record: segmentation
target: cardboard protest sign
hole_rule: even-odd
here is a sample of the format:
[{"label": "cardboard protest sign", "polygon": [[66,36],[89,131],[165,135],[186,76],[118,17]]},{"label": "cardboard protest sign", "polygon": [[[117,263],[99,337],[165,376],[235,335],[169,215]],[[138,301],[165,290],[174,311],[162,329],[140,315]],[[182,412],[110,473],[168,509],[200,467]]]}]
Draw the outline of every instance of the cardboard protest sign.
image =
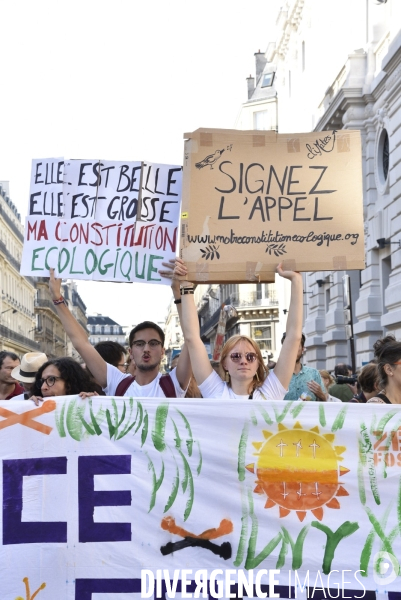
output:
[{"label": "cardboard protest sign", "polygon": [[[397,406],[301,402],[188,400],[95,397],[88,401],[70,396],[46,399],[39,408],[28,402],[0,402],[0,473],[2,504],[0,515],[0,575],[2,598],[30,598],[27,587],[39,600],[64,599],[89,600],[103,593],[119,599],[119,594],[137,593],[139,597],[162,598],[166,589],[180,591],[187,586],[188,597],[230,598],[229,587],[246,583],[249,597],[267,597],[293,598],[306,596],[299,589],[310,587],[308,597],[375,598],[364,590],[392,591],[401,589],[401,534],[399,525],[401,508],[401,408]],[[312,593],[322,587],[332,589],[330,593]]]},{"label": "cardboard protest sign", "polygon": [[157,274],[162,262],[175,257],[181,199],[182,167],[150,163],[97,160],[38,159],[33,161],[31,179],[30,196],[21,269],[23,275],[48,276],[50,267],[55,268],[57,276],[66,278],[129,282],[171,283]]},{"label": "cardboard protest sign", "polygon": [[364,245],[361,148],[360,131],[330,131],[299,134],[278,134],[272,131],[249,131],[206,129],[200,129],[186,135],[183,175],[183,192],[181,238],[181,253],[188,266],[190,280],[229,282],[274,281],[274,270],[279,261],[283,261],[285,269],[303,271],[364,269]]}]

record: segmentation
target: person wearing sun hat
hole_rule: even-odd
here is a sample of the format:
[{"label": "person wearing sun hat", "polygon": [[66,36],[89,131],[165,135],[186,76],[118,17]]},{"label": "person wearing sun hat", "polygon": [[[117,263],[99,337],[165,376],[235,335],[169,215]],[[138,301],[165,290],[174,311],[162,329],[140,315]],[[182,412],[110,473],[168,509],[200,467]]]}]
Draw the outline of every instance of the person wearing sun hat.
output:
[{"label": "person wearing sun hat", "polygon": [[13,398],[13,400],[22,400],[26,398],[26,394],[30,395],[36,379],[36,374],[43,364],[48,361],[46,354],[38,352],[29,352],[22,356],[21,363],[12,370],[11,375],[14,379],[18,381],[24,389],[25,393]]}]

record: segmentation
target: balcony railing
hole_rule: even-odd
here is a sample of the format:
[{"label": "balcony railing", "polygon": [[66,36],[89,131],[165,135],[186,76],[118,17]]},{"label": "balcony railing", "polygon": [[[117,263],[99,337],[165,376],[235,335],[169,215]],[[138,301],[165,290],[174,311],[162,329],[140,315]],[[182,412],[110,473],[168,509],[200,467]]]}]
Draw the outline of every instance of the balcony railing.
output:
[{"label": "balcony railing", "polygon": [[[256,291],[247,293],[246,295],[237,293],[232,293],[224,302],[225,306],[229,304],[237,308],[256,307],[267,307],[267,308],[278,305],[278,299],[275,290],[269,290],[268,294],[262,298],[260,292]],[[201,337],[206,336],[216,327],[219,320],[221,307],[219,307],[207,321],[201,326],[200,331]],[[226,325],[228,329],[236,322],[236,318]]]},{"label": "balcony railing", "polygon": [[37,298],[35,301],[34,306],[37,307],[43,308],[47,308],[51,310],[56,314],[57,314],[57,312],[53,303],[53,302],[50,301],[46,299]]},{"label": "balcony railing", "polygon": [[264,306],[269,307],[278,305],[278,298],[275,290],[270,290],[263,298],[261,293],[257,291],[249,292],[245,294],[234,293],[230,295],[228,303],[236,307],[245,307]]},{"label": "balcony railing", "polygon": [[28,348],[34,351],[38,351],[40,349],[38,343],[22,335],[11,330],[7,326],[0,325],[0,333],[1,337],[16,341]]}]

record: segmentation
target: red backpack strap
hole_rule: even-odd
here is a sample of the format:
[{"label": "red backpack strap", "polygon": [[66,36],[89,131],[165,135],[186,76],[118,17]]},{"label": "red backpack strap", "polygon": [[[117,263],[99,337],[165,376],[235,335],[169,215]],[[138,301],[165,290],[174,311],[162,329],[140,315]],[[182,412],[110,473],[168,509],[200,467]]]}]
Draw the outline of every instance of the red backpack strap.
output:
[{"label": "red backpack strap", "polygon": [[120,381],[115,391],[115,396],[124,396],[126,391],[135,380],[135,376],[128,376],[130,377],[126,377]]},{"label": "red backpack strap", "polygon": [[159,384],[167,398],[176,398],[177,396],[174,384],[172,379],[170,375],[168,374],[167,374],[160,377]]}]

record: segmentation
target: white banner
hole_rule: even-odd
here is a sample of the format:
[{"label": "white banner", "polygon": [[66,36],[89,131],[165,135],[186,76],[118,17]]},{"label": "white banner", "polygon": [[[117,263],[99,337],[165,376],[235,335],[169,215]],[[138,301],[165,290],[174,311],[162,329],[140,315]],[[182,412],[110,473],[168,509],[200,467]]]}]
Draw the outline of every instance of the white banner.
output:
[{"label": "white banner", "polygon": [[315,591],[327,587],[335,597],[364,597],[364,590],[399,590],[401,586],[399,559],[401,555],[400,520],[401,410],[396,406],[283,402],[220,402],[213,400],[112,399],[103,397],[84,402],[73,396],[46,400],[39,408],[29,402],[0,402],[1,474],[1,548],[0,577],[1,599],[32,600],[36,591],[38,600],[96,600],[164,597],[172,585],[179,597],[229,597],[238,581],[249,597],[294,597],[309,586],[309,597],[325,597]]},{"label": "white banner", "polygon": [[93,160],[35,159],[32,166],[30,197],[25,227],[25,237],[21,268],[23,275],[48,276],[50,267],[55,268],[57,277],[104,281],[160,283],[171,284],[170,280],[161,277],[158,273],[162,262],[176,257],[178,226],[181,200],[182,170],[180,166],[149,163]]}]

